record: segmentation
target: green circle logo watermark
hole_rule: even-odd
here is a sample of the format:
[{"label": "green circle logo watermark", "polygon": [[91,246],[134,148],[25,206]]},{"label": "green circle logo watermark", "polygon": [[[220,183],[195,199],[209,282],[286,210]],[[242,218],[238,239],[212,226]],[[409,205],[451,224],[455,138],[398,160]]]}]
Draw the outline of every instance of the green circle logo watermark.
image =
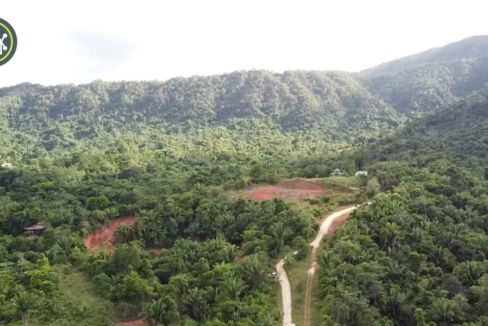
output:
[{"label": "green circle logo watermark", "polygon": [[17,40],[17,36],[12,26],[6,21],[0,18],[0,66],[6,64],[10,60],[11,60],[14,55],[16,51],[18,41]]}]

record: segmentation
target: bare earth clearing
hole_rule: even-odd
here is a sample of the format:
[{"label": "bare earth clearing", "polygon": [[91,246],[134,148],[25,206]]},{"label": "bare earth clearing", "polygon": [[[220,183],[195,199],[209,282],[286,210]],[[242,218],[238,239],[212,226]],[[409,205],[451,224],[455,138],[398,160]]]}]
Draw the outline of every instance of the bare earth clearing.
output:
[{"label": "bare earth clearing", "polygon": [[110,250],[114,250],[115,248],[114,246],[115,242],[114,235],[116,230],[118,226],[123,225],[135,225],[135,218],[123,218],[125,219],[120,219],[110,223],[108,226],[98,231],[92,233],[85,238],[85,246],[90,250],[96,250],[100,248],[100,244],[106,242],[111,243]]},{"label": "bare earth clearing", "polygon": [[322,196],[325,192],[325,188],[318,184],[312,182],[301,180],[292,180],[284,182],[275,185],[263,186],[250,190],[239,192],[233,197],[237,198],[252,199],[258,201],[272,200],[276,198],[286,200],[286,201],[301,202],[305,200],[306,198],[314,196]]}]

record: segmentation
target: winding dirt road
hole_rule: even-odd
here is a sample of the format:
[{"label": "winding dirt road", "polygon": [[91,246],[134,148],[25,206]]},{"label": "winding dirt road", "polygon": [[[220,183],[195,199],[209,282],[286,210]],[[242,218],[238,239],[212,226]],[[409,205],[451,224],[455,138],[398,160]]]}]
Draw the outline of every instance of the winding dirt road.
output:
[{"label": "winding dirt road", "polygon": [[282,292],[283,310],[283,326],[289,326],[293,325],[292,320],[292,308],[291,293],[291,289],[289,281],[286,272],[283,267],[284,263],[284,260],[282,260],[276,265],[276,269],[278,274]]},{"label": "winding dirt road", "polygon": [[316,256],[317,249],[319,248],[324,236],[329,234],[329,231],[334,231],[330,229],[336,221],[345,220],[357,207],[351,207],[335,212],[327,217],[326,217],[322,224],[315,240],[310,244],[313,248],[311,258],[311,266],[308,272],[307,286],[305,302],[304,315],[304,319],[303,326],[310,326],[310,322],[312,290],[312,281],[315,273],[317,269]]}]

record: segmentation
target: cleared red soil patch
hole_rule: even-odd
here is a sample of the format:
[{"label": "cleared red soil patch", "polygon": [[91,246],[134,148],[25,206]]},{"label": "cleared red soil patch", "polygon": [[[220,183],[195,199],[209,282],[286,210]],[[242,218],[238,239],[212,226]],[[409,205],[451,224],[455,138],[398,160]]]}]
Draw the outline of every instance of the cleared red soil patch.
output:
[{"label": "cleared red soil patch", "polygon": [[300,202],[311,196],[322,196],[326,190],[322,186],[312,182],[301,180],[291,180],[271,186],[265,186],[254,189],[251,194],[243,197],[258,201],[271,200],[275,198],[296,202]]},{"label": "cleared red soil patch", "polygon": [[118,226],[123,225],[135,225],[135,218],[123,218],[125,219],[120,219],[113,222],[108,225],[108,226],[85,237],[85,246],[90,250],[96,250],[100,248],[100,244],[104,242],[108,242],[112,244],[110,247],[111,250],[114,250],[114,246],[115,242],[114,235],[116,230]]},{"label": "cleared red soil patch", "polygon": [[126,322],[117,323],[116,326],[139,326],[146,325],[144,319],[137,319],[132,321]]}]

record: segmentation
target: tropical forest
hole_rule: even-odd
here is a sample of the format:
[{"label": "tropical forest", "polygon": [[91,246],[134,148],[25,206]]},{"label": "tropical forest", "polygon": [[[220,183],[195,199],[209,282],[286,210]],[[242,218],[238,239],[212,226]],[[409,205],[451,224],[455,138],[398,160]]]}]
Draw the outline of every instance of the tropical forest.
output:
[{"label": "tropical forest", "polygon": [[164,81],[95,82],[47,86],[25,83],[0,89],[0,326],[340,326],[488,326],[488,36],[477,36],[358,72],[293,70],[280,73],[263,70],[245,70],[219,75],[174,78]]}]

